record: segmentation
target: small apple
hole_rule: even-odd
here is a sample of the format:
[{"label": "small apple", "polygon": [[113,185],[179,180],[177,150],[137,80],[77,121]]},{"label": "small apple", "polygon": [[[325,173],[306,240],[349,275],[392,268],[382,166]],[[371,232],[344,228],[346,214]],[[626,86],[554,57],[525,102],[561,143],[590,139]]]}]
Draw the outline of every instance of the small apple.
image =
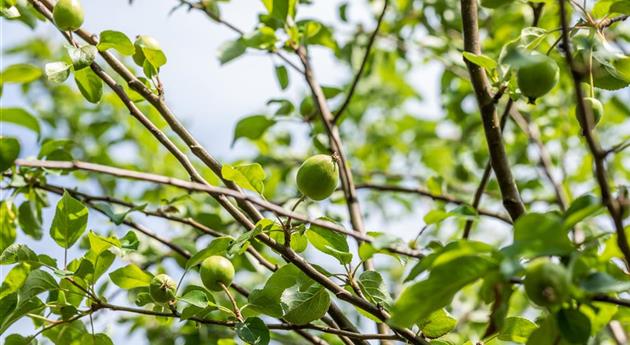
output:
[{"label": "small apple", "polygon": [[299,191],[303,194],[311,199],[318,201],[328,198],[333,193],[337,186],[338,182],[338,177],[337,164],[332,156],[322,154],[318,154],[307,159],[300,167],[298,171],[296,180]]},{"label": "small apple", "polygon": [[218,291],[222,290],[221,283],[227,287],[231,284],[235,274],[234,268],[230,260],[222,256],[210,256],[201,263],[200,273],[201,279],[205,287],[213,291]]}]

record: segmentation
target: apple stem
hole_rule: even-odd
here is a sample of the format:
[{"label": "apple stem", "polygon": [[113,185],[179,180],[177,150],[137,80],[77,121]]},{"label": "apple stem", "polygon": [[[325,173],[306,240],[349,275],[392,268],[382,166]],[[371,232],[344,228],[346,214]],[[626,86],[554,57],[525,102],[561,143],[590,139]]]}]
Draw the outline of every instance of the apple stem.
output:
[{"label": "apple stem", "polygon": [[231,293],[226,285],[222,283],[219,283],[221,287],[226,294],[232,305],[233,309],[233,311],[237,319],[241,322],[245,321],[244,320],[237,303],[234,297]]}]

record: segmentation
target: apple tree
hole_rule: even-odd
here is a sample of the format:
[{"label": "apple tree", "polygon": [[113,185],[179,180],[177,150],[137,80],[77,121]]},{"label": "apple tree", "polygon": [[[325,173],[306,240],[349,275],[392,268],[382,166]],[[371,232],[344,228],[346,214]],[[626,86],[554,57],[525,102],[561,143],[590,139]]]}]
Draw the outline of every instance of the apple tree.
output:
[{"label": "apple tree", "polygon": [[[0,205],[0,337],[4,344],[119,344],[134,338],[153,344],[493,344],[628,344],[630,328],[630,149],[630,3],[626,0],[421,0],[318,1],[318,5],[335,9],[338,18],[319,18],[311,13],[315,0],[252,0],[259,15],[241,28],[225,12],[236,0],[171,0],[174,15],[201,16],[233,35],[217,53],[220,64],[237,64],[245,55],[267,55],[279,89],[257,115],[243,114],[234,127],[232,146],[248,148],[231,157],[220,157],[211,151],[213,128],[195,129],[185,124],[168,97],[174,93],[204,94],[170,88],[159,76],[174,67],[158,37],[113,28],[92,32],[81,0],[0,0],[3,27],[28,26],[34,33],[14,46],[3,46],[3,55],[19,62],[1,67],[0,90],[18,96],[20,107],[1,107],[0,163],[2,198]],[[321,85],[317,58],[325,56],[348,75],[336,84]],[[36,147],[25,147],[25,132],[36,136]],[[54,38],[40,35],[40,27],[56,28]],[[110,1],[120,11],[138,4]],[[202,108],[204,117],[230,116]],[[198,45],[212,31],[194,37]]]}]

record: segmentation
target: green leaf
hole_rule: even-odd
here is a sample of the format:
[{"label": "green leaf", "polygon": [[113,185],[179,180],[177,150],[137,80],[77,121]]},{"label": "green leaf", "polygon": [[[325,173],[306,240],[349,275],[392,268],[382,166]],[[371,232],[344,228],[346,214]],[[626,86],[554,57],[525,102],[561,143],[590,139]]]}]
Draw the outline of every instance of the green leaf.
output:
[{"label": "green leaf", "polygon": [[11,245],[4,249],[0,255],[0,265],[8,265],[21,262],[38,263],[39,261],[37,256],[29,247],[24,244],[15,243]]},{"label": "green leaf", "polygon": [[485,55],[479,55],[468,52],[464,52],[462,53],[465,59],[471,62],[476,65],[486,69],[491,70],[497,67],[497,62],[493,60],[493,59]]},{"label": "green leaf", "polygon": [[281,21],[281,22],[285,22],[288,16],[295,17],[295,13],[297,0],[262,0],[269,13],[272,17],[277,19]]},{"label": "green leaf", "polygon": [[227,180],[232,181],[243,188],[255,191],[262,195],[264,191],[264,182],[266,175],[261,165],[257,163],[249,164],[234,166],[224,164],[221,171],[223,178]]},{"label": "green leaf", "polygon": [[10,137],[6,137],[0,136],[0,173],[12,167],[15,161],[18,157],[20,152],[20,145],[17,139]]},{"label": "green leaf", "polygon": [[80,345],[115,345],[112,341],[109,337],[109,336],[103,333],[97,333],[93,334],[89,333],[84,333],[81,339]]},{"label": "green leaf", "polygon": [[269,277],[263,289],[256,289],[251,292],[248,301],[248,307],[258,312],[274,317],[281,317],[284,312],[280,300],[284,291],[296,285],[303,285],[311,282],[302,271],[292,264],[288,264],[281,267]]},{"label": "green leaf", "polygon": [[240,322],[236,324],[235,329],[236,333],[240,339],[244,341],[249,344],[256,345],[267,345],[270,341],[270,337],[269,330],[264,322],[260,318],[256,317],[248,317],[244,322]]},{"label": "green leaf", "polygon": [[0,121],[15,124],[31,130],[39,136],[40,134],[40,126],[38,120],[31,114],[25,110],[21,108],[10,107],[12,108],[0,108]]},{"label": "green leaf", "polygon": [[556,314],[556,318],[561,335],[566,340],[572,343],[585,344],[590,336],[591,324],[589,318],[577,309],[562,309]]},{"label": "green leaf", "polygon": [[[346,235],[318,226],[313,224],[307,231],[306,235],[310,243],[320,251],[336,258],[342,264],[347,264],[351,262],[352,258],[352,253],[350,253]],[[322,218],[318,219],[333,223],[332,221],[326,218]]]},{"label": "green leaf", "polygon": [[390,308],[392,300],[382,277],[377,271],[364,271],[359,277],[358,284],[362,292],[371,303],[382,306],[386,309]]},{"label": "green leaf", "polygon": [[85,68],[74,72],[75,81],[81,93],[85,99],[92,103],[97,103],[101,100],[103,92],[103,84],[101,79],[90,69]]},{"label": "green leaf", "polygon": [[428,279],[412,284],[403,290],[392,309],[391,325],[408,327],[420,320],[426,319],[435,311],[448,305],[456,293],[465,286],[475,281],[497,267],[496,263],[487,257],[470,255],[456,258],[432,269]]},{"label": "green leaf", "polygon": [[161,49],[156,49],[147,47],[141,45],[142,52],[144,53],[147,62],[157,70],[162,66],[166,64],[167,60],[166,56]]},{"label": "green leaf", "polygon": [[63,248],[69,248],[79,239],[86,229],[88,218],[88,209],[79,201],[75,199],[68,193],[64,192],[63,196],[58,202],[50,230],[50,234],[57,244]]},{"label": "green leaf", "polygon": [[67,46],[67,50],[73,64],[75,72],[90,66],[94,61],[98,52],[96,47],[92,45],[88,44],[80,47]]},{"label": "green leaf", "polygon": [[43,234],[42,229],[41,218],[38,214],[38,211],[35,204],[28,201],[24,201],[18,209],[18,222],[24,233],[37,240],[41,239]]},{"label": "green leaf", "polygon": [[238,122],[235,128],[233,141],[232,145],[240,138],[247,138],[251,140],[256,140],[262,137],[262,136],[267,130],[277,122],[275,120],[268,118],[264,115],[254,115],[242,119]]},{"label": "green leaf", "polygon": [[585,290],[591,293],[610,293],[619,292],[630,291],[630,280],[619,280],[608,274],[603,272],[594,272],[589,275],[581,282],[580,286]]},{"label": "green leaf", "polygon": [[43,292],[55,290],[59,288],[59,287],[55,279],[48,273],[42,270],[38,269],[30,272],[27,278],[19,292],[20,300],[28,300],[37,295]]},{"label": "green leaf", "polygon": [[557,213],[530,213],[519,218],[514,225],[514,243],[502,251],[511,256],[518,256],[533,257],[549,255],[565,255],[569,253],[574,249],[573,245],[568,237],[568,231],[563,225],[563,220]]},{"label": "green leaf", "polygon": [[90,249],[98,256],[103,252],[111,247],[115,247],[120,248],[122,247],[120,240],[115,236],[104,237],[99,235],[92,231],[88,231],[88,240],[90,245]]},{"label": "green leaf", "polygon": [[13,266],[11,270],[3,276],[4,280],[0,288],[0,300],[9,295],[16,292],[23,286],[30,271],[32,267],[28,264],[19,264],[14,266]]},{"label": "green leaf", "polygon": [[131,264],[124,267],[118,269],[110,273],[109,276],[114,284],[124,289],[131,289],[141,287],[145,287],[149,286],[152,276],[145,272],[140,268],[133,264]]},{"label": "green leaf", "polygon": [[90,334],[86,329],[84,325],[81,320],[76,320],[72,322],[60,324],[59,326],[49,329],[43,333],[46,337],[50,339],[55,345],[77,345],[82,344],[82,339],[86,334]]},{"label": "green leaf", "polygon": [[591,194],[585,194],[575,199],[565,213],[564,218],[564,223],[563,225],[565,229],[570,229],[581,221],[595,214],[599,211],[603,209],[600,199]]},{"label": "green leaf", "polygon": [[302,325],[321,318],[325,315],[331,303],[329,294],[326,289],[318,284],[314,284],[304,291],[296,290],[290,290],[282,296],[282,302],[286,305],[285,310],[284,319],[291,323]]},{"label": "green leaf", "polygon": [[275,67],[275,72],[277,80],[281,89],[284,90],[288,87],[289,83],[289,79],[288,72],[285,66],[281,65]]},{"label": "green leaf", "polygon": [[7,336],[5,340],[4,345],[36,345],[37,343],[36,339],[35,339],[31,337],[25,337],[21,335],[17,334],[11,334]]},{"label": "green leaf", "polygon": [[199,265],[202,261],[211,256],[215,255],[224,254],[227,250],[227,249],[234,239],[226,236],[227,237],[219,237],[211,241],[209,245],[205,249],[201,250],[196,253],[187,261],[186,266],[187,270],[194,266]]},{"label": "green leaf", "polygon": [[481,0],[481,5],[484,7],[494,9],[504,5],[508,4],[512,2],[512,0]]},{"label": "green leaf", "polygon": [[610,8],[610,12],[613,13],[619,13],[627,15],[630,15],[630,2],[629,4],[627,0],[620,0],[613,3]]},{"label": "green leaf", "polygon": [[[617,74],[621,76],[626,82],[630,82],[630,56],[625,56],[620,58],[613,61],[613,65]],[[629,9],[630,8],[630,4],[627,3],[626,5]]]},{"label": "green leaf", "polygon": [[242,39],[238,39],[233,41],[229,41],[225,43],[219,48],[219,52],[218,57],[221,65],[225,64],[239,57],[245,53],[247,47],[244,44]]},{"label": "green leaf", "polygon": [[420,322],[419,325],[423,335],[428,338],[437,338],[442,336],[454,329],[458,321],[453,317],[444,309],[439,309],[431,314],[428,318]]},{"label": "green leaf", "polygon": [[526,342],[532,332],[537,328],[536,324],[529,320],[521,317],[510,317],[505,320],[504,324],[499,333],[498,339],[505,341],[509,341],[521,344],[527,343]]},{"label": "green leaf", "polygon": [[133,212],[137,211],[141,211],[146,208],[147,204],[137,205],[124,211],[125,212],[115,213],[110,204],[104,203],[100,203],[95,205],[97,209],[98,209],[105,213],[110,219],[114,224],[119,225],[123,223],[128,215]]},{"label": "green leaf", "polygon": [[0,201],[0,251],[4,252],[5,248],[8,248],[16,239],[16,218],[17,218],[15,205],[13,203],[10,199]]},{"label": "green leaf", "polygon": [[130,56],[134,54],[135,48],[132,42],[124,33],[117,31],[109,30],[105,30],[100,33],[100,38],[97,47],[99,51],[104,51],[108,49],[115,49],[120,53],[124,55]]},{"label": "green leaf", "polygon": [[121,240],[121,245],[123,249],[130,250],[132,251],[137,249],[139,245],[139,241],[135,232],[130,230],[125,235]]},{"label": "green leaf", "polygon": [[178,300],[197,307],[200,308],[206,308],[208,305],[208,299],[207,294],[200,290],[192,290],[187,292],[182,296]]},{"label": "green leaf", "polygon": [[460,257],[483,253],[492,253],[496,250],[491,246],[483,242],[467,240],[458,240],[450,243],[443,247],[438,249],[433,253],[428,255],[423,258],[414,266],[405,280],[405,283],[414,279],[423,272],[432,267],[442,265]]},{"label": "green leaf", "polygon": [[38,159],[46,158],[50,156],[55,156],[59,152],[63,152],[67,154],[71,159],[70,152],[74,144],[72,140],[68,139],[52,139],[50,140],[46,140],[42,145],[38,154]]},{"label": "green leaf", "polygon": [[33,81],[39,78],[42,74],[41,69],[35,65],[23,63],[7,66],[0,74],[0,84],[13,83],[28,83]]}]

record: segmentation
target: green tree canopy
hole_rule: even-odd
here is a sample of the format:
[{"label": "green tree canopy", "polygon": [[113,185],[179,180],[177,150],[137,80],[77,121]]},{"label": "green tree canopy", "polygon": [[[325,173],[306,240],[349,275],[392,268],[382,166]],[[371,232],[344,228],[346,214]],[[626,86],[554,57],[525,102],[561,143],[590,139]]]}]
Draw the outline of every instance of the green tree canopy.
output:
[{"label": "green tree canopy", "polygon": [[[214,24],[203,36],[225,27],[233,35],[217,53],[220,64],[235,64],[245,55],[267,55],[280,92],[236,123],[230,144],[248,148],[238,156],[220,160],[208,145],[218,129],[209,127],[200,139],[169,103],[169,94],[189,91],[173,89],[159,77],[173,65],[156,36],[128,34],[115,27],[94,33],[79,0],[0,0],[3,26],[30,26],[34,33],[13,46],[2,47],[4,56],[18,62],[1,67],[0,93],[10,89],[20,106],[1,108],[0,163],[3,196],[0,205],[0,262],[3,280],[0,290],[0,338],[7,344],[111,344],[124,342],[127,331],[151,344],[434,344],[624,344],[630,334],[630,167],[630,19],[628,0],[460,0],[390,0],[325,2],[336,9],[337,18],[317,18],[309,0],[263,0],[253,21],[238,28],[224,10],[233,5],[229,0],[170,0],[178,15],[201,15]],[[316,56],[326,56],[349,74],[340,84],[321,85]],[[55,39],[38,34],[37,27],[56,27]],[[34,132],[37,147],[29,147],[21,133]],[[134,2],[110,4],[123,12]],[[203,110],[214,118],[231,116]],[[431,89],[429,75],[439,76]],[[26,320],[31,333],[21,331]],[[233,75],[247,84],[247,76]]]}]

